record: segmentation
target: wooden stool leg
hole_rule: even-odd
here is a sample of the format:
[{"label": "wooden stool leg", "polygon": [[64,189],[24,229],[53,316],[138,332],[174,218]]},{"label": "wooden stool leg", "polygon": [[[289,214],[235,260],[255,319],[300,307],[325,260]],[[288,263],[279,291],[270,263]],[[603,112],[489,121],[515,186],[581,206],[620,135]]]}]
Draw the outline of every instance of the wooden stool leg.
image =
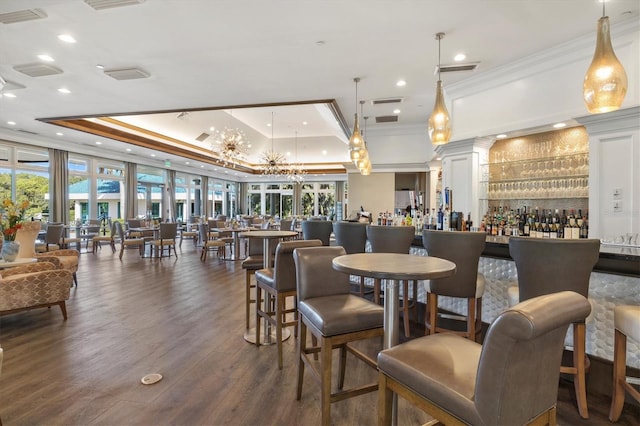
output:
[{"label": "wooden stool leg", "polygon": [[387,376],[381,373],[378,373],[379,377],[378,404],[378,425],[383,426],[391,426],[392,422],[392,410],[391,410],[393,395],[392,391],[387,387]]},{"label": "wooden stool leg", "polygon": [[307,329],[303,321],[301,316],[298,321],[298,334],[299,336],[297,348],[297,386],[296,399],[299,401],[301,398],[305,364],[302,357],[303,357],[306,351],[306,333]]},{"label": "wooden stool leg", "polygon": [[278,366],[281,371],[283,367],[282,333],[283,321],[284,299],[279,293],[276,297],[276,307],[275,311],[276,327],[276,335],[278,355]]},{"label": "wooden stool leg", "polygon": [[330,426],[331,420],[330,416],[331,402],[331,395],[332,349],[332,344],[331,339],[327,338],[321,337],[320,347],[321,346],[320,354],[321,360],[321,422],[323,426]]},{"label": "wooden stool leg", "polygon": [[428,323],[425,324],[425,334],[428,335],[435,334],[437,327],[437,322],[438,306],[437,295],[432,293],[427,293],[427,313]]},{"label": "wooden stool leg", "polygon": [[250,326],[249,327],[250,321],[250,314],[251,294],[250,296],[251,288],[251,271],[247,269],[246,271],[245,288],[245,316],[246,330],[249,330]]},{"label": "wooden stool leg", "polygon": [[586,368],[585,359],[586,327],[585,323],[576,323],[573,328],[574,334],[574,344],[573,361],[576,372],[574,379],[574,385],[580,416],[585,419],[589,418],[588,413],[586,391],[586,383],[585,372]]},{"label": "wooden stool leg", "polygon": [[624,405],[625,397],[625,388],[624,383],[626,379],[626,336],[618,330],[615,330],[614,345],[613,376],[612,401],[609,416],[610,421],[615,422],[619,419]]},{"label": "wooden stool leg", "polygon": [[476,317],[475,319],[476,313],[476,299],[474,298],[467,299],[468,303],[467,320],[467,325],[468,339],[476,342]]},{"label": "wooden stool leg", "polygon": [[[256,323],[256,329],[255,340],[256,340],[255,344],[256,346],[260,346],[260,340],[261,324],[258,304],[256,302],[256,317],[255,315]],[[259,285],[256,285],[256,300],[261,300],[262,295],[261,294],[261,289]],[[265,292],[264,298],[268,298],[269,297],[268,292]]]},{"label": "wooden stool leg", "polygon": [[403,318],[405,335],[407,338],[410,337],[410,332],[409,309],[410,302],[409,291],[409,280],[402,280],[403,290],[403,304],[402,308],[403,310]]}]

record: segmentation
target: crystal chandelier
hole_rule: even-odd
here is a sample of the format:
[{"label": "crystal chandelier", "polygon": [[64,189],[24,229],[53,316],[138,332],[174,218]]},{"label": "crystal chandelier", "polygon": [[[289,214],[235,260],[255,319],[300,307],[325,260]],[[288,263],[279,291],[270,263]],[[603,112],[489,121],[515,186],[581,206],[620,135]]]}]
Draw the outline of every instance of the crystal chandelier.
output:
[{"label": "crystal chandelier", "polygon": [[613,111],[619,109],[626,95],[628,83],[626,73],[623,66],[617,58],[611,44],[609,19],[605,14],[605,2],[603,2],[603,16],[599,19],[595,52],[591,63],[584,78],[583,89],[583,95],[586,106],[590,113],[601,113]]},{"label": "crystal chandelier", "polygon": [[304,168],[303,164],[298,162],[298,151],[297,136],[297,132],[295,132],[295,162],[289,165],[286,171],[287,179],[291,182],[295,184],[299,184],[304,182],[307,172]]},{"label": "crystal chandelier", "polygon": [[246,139],[244,133],[238,129],[225,128],[223,131],[216,131],[215,138],[212,148],[215,154],[219,156],[225,167],[229,166],[233,168],[237,164],[244,160],[250,147],[250,143]]},{"label": "crystal chandelier", "polygon": [[286,157],[280,153],[275,151],[273,145],[274,138],[273,129],[274,128],[273,121],[274,114],[272,111],[271,136],[271,150],[262,153],[261,158],[262,162],[259,167],[263,175],[278,176],[286,173]]},{"label": "crystal chandelier", "polygon": [[451,135],[451,128],[450,117],[444,101],[443,88],[442,82],[440,76],[440,42],[445,34],[441,32],[436,34],[436,38],[438,41],[438,78],[436,92],[436,96],[434,108],[428,121],[428,133],[433,145],[443,145],[449,142]]}]

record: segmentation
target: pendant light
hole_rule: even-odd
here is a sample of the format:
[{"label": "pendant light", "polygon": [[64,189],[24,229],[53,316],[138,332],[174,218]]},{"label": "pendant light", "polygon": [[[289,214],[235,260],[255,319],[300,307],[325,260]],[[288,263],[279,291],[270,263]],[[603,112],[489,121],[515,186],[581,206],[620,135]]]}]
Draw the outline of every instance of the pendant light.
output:
[{"label": "pendant light", "polygon": [[436,96],[434,108],[428,121],[428,130],[429,136],[433,145],[443,145],[449,142],[451,135],[451,128],[450,117],[444,101],[443,88],[442,82],[440,76],[440,40],[444,37],[445,33],[439,32],[435,37],[438,41],[438,78],[436,90]]},{"label": "pendant light", "polygon": [[349,148],[350,158],[354,163],[363,157],[365,153],[364,141],[361,134],[359,124],[357,109],[357,88],[360,78],[354,78],[356,90],[356,111],[355,115],[354,128],[353,132],[349,141]]},{"label": "pendant light", "polygon": [[598,20],[596,48],[592,61],[585,75],[583,86],[583,95],[586,106],[590,113],[601,113],[613,111],[619,109],[625,97],[628,85],[626,72],[614,52],[611,44],[609,19],[605,14],[605,3],[603,0],[603,16]]}]

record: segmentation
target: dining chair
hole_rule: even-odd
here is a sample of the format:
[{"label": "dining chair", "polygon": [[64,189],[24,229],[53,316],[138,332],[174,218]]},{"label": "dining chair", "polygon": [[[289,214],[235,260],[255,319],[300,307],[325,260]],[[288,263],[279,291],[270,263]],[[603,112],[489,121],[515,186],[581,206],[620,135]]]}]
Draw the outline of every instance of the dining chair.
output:
[{"label": "dining chair", "polygon": [[140,257],[144,255],[145,246],[145,242],[144,238],[125,238],[124,231],[122,225],[119,221],[114,221],[114,226],[117,234],[120,240],[121,247],[119,255],[119,259],[122,260],[123,255],[125,248],[136,247],[138,248]]},{"label": "dining chair", "polygon": [[201,261],[205,262],[209,251],[216,251],[219,259],[223,258],[225,255],[225,251],[226,243],[218,238],[218,232],[210,232],[209,229],[208,224],[204,223],[198,223],[198,231],[200,236],[201,244],[202,248],[200,257]]},{"label": "dining chair", "polygon": [[321,240],[324,246],[330,246],[330,236],[333,230],[333,225],[331,221],[319,220],[307,220],[302,222],[301,226],[302,228],[303,239],[307,240],[316,239]]},{"label": "dining chair", "polygon": [[151,256],[153,257],[154,247],[156,250],[156,257],[163,258],[164,249],[168,248],[168,256],[170,256],[172,247],[174,253],[177,259],[176,243],[177,233],[177,223],[173,222],[174,223],[160,223],[159,228],[159,233],[158,238],[155,238],[151,243]]},{"label": "dining chair", "polygon": [[179,221],[178,225],[179,235],[180,235],[179,246],[181,249],[183,239],[192,239],[195,248],[196,247],[199,239],[199,232],[192,229],[190,224],[185,224]]},{"label": "dining chair", "polygon": [[[321,423],[326,426],[331,423],[331,403],[376,391],[378,387],[377,383],[370,383],[344,390],[347,355],[347,351],[375,370],[377,361],[350,343],[383,336],[383,307],[358,296],[350,294],[349,276],[332,268],[332,261],[335,257],[347,254],[343,248],[338,246],[298,248],[294,250],[298,301],[298,317],[297,378],[297,400],[301,400],[305,366],[309,367],[315,380],[319,382],[321,389]],[[332,353],[334,348],[340,348],[337,392],[332,393]],[[318,341],[318,345],[307,347],[307,331]],[[311,358],[320,354],[320,366]]]},{"label": "dining chair", "polygon": [[46,232],[43,243],[36,243],[35,247],[37,252],[47,252],[51,250],[56,250],[60,249],[63,236],[64,232],[64,224],[48,224],[47,227]]},{"label": "dining chair", "polygon": [[[342,246],[345,250],[347,254],[361,253],[365,252],[367,238],[366,225],[361,223],[340,221],[333,224],[333,229],[335,236],[337,246]],[[366,295],[364,278],[362,275],[359,280],[359,294],[362,298]],[[369,292],[373,292],[372,288]]]},{"label": "dining chair", "polygon": [[109,244],[112,250],[112,253],[116,253],[115,240],[117,236],[117,233],[115,229],[115,222],[109,219],[109,227],[110,231],[109,235],[97,235],[93,237],[92,242],[92,250],[93,254],[97,254],[97,249],[101,250],[103,242]]},{"label": "dining chair", "polygon": [[440,424],[452,425],[505,426],[530,424],[555,425],[560,369],[564,338],[569,324],[581,321],[589,314],[591,307],[586,298],[574,292],[567,291],[533,298],[504,311],[491,324],[482,345],[458,335],[443,333],[421,337],[381,351],[378,355],[379,384],[378,425],[391,425],[393,392],[432,416]]}]

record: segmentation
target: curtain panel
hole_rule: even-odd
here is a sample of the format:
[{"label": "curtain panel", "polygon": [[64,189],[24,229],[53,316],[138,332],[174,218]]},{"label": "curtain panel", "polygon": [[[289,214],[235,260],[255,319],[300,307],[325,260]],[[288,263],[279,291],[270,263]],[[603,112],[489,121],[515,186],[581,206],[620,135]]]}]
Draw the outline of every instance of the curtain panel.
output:
[{"label": "curtain panel", "polygon": [[125,205],[126,219],[132,218],[136,218],[138,215],[137,183],[137,163],[125,162],[125,191],[126,195],[125,200]]},{"label": "curtain panel", "polygon": [[51,209],[49,219],[51,222],[62,223],[66,224],[68,219],[69,211],[68,182],[68,152],[51,148],[49,150],[49,169],[50,183],[49,194],[51,201],[50,205]]}]

